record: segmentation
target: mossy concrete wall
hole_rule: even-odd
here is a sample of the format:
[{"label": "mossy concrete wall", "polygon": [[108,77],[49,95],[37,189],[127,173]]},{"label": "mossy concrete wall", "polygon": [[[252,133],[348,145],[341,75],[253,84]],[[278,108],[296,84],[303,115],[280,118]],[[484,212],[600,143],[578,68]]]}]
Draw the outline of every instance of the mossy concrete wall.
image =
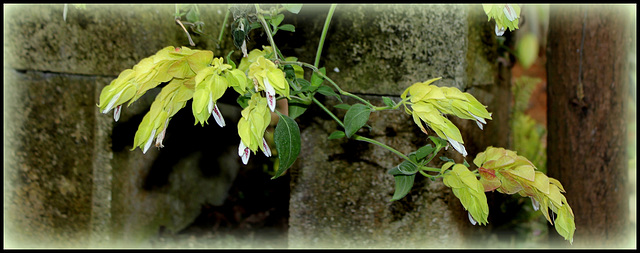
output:
[{"label": "mossy concrete wall", "polygon": [[[199,213],[201,203],[221,204],[239,166],[238,162],[224,160],[234,156],[222,155],[222,159],[203,162],[202,154],[184,153],[182,158],[167,162],[168,168],[155,165],[162,153],[151,149],[145,157],[139,150],[130,151],[135,130],[160,88],[154,89],[131,107],[124,109],[119,123],[114,123],[112,114],[101,114],[96,106],[101,89],[111,82],[119,73],[166,46],[189,46],[186,35],[174,21],[175,5],[86,5],[86,9],[78,9],[69,4],[66,20],[63,20],[63,5],[5,5],[4,38],[5,187],[5,247],[95,247],[138,246],[143,239],[157,234],[161,227],[168,233],[174,233],[191,223]],[[226,8],[221,5],[201,6],[205,33],[219,35]],[[218,56],[233,49],[231,41],[223,41],[220,48],[216,42],[202,36],[192,35],[197,48],[212,50]],[[228,118],[238,117],[239,111],[232,107],[220,106]],[[158,174],[162,175],[159,183],[147,183]],[[218,151],[226,155],[227,146],[222,146]],[[183,119],[193,128],[191,119]],[[118,244],[120,240],[134,242]]]},{"label": "mossy concrete wall", "polygon": [[[452,119],[461,130],[469,155],[466,160],[471,162],[474,155],[490,145],[506,146],[505,138],[493,134],[508,135],[508,118],[498,118],[508,112],[509,92],[507,80],[498,70],[495,34],[480,5],[338,5],[327,36],[321,65],[326,67],[328,75],[345,90],[364,96],[377,105],[383,105],[381,96],[389,96],[399,101],[399,95],[412,84],[436,77],[443,77],[435,85],[456,87],[473,94],[494,113],[494,121],[490,121],[482,132],[473,121]],[[317,110],[302,116],[299,120],[302,130],[302,149],[299,161],[291,170],[292,180],[290,211],[289,245],[294,248],[355,247],[375,248],[386,247],[423,247],[436,248],[465,247],[469,237],[464,234],[470,227],[466,212],[448,188],[439,180],[433,182],[418,176],[414,187],[406,197],[398,201],[390,202],[394,189],[394,178],[385,172],[402,161],[394,154],[378,146],[346,139],[328,140],[329,133],[340,129],[331,118],[322,116],[323,111]],[[369,123],[372,129],[359,130],[361,134],[389,145],[406,154],[428,143],[427,138],[402,110],[372,113]],[[317,6],[309,12],[320,17],[308,20],[310,29],[302,30],[311,48],[315,48],[329,6]],[[445,154],[459,162],[464,158],[450,149]],[[336,99],[326,98],[325,103],[334,105],[340,103]],[[299,56],[303,61],[313,62],[314,58],[307,56]],[[344,110],[334,109],[338,117],[343,117]]]},{"label": "mossy concrete wall", "polygon": [[[122,71],[166,46],[188,46],[187,36],[173,21],[175,5],[87,5],[85,10],[69,6],[65,22],[61,5],[5,5],[4,41],[5,53],[5,202],[7,247],[92,247],[139,246],[140,242],[160,231],[177,232],[192,220],[201,202],[220,203],[240,166],[233,149],[238,142],[237,138],[207,149],[188,149],[190,140],[235,135],[234,123],[239,115],[239,108],[220,106],[229,124],[222,130],[212,124],[191,135],[183,135],[195,129],[190,113],[177,114],[168,131],[164,148],[142,155],[140,150],[129,151],[138,124],[159,90],[155,89],[123,112],[119,123],[114,123],[111,115],[101,114],[96,106],[100,91]],[[497,136],[504,136],[507,116],[508,87],[497,68],[493,30],[479,5],[338,5],[326,42],[321,64],[327,67],[328,75],[346,90],[364,95],[376,104],[381,104],[380,95],[386,95],[398,100],[398,95],[412,83],[442,76],[437,85],[453,86],[474,93],[495,115],[482,132],[470,121],[453,121],[461,128],[468,152],[473,155],[488,145],[507,146]],[[460,244],[469,225],[461,205],[441,183],[420,179],[407,197],[397,202],[388,202],[393,192],[393,178],[384,172],[401,161],[392,154],[373,145],[344,140],[327,141],[327,137],[337,126],[315,107],[297,121],[302,129],[303,147],[299,160],[291,169],[291,187],[289,246],[294,247],[385,247],[446,247]],[[305,5],[299,15],[286,14],[285,22],[296,24],[296,33],[279,32],[275,39],[283,52],[306,62],[313,62],[328,5]],[[408,116],[397,111],[373,114],[369,123],[373,130],[361,133],[407,153],[427,143],[426,138],[411,122]],[[201,5],[206,34],[218,37],[225,12],[225,5]],[[193,36],[196,48],[212,50],[217,57],[235,49],[235,60],[241,55],[226,35],[221,44],[202,36]],[[249,49],[265,44],[264,36],[253,33]],[[461,157],[448,150],[447,155],[461,161]],[[133,243],[117,244],[122,238]],[[162,158],[180,152],[177,158]],[[327,104],[337,104],[336,100],[326,99]],[[174,123],[185,121],[189,128]]]},{"label": "mossy concrete wall", "polygon": [[105,142],[111,126],[106,119],[96,116],[94,100],[97,96],[95,84],[108,82],[106,78],[54,74],[28,71],[23,73],[5,68],[4,84],[5,142],[4,160],[5,176],[5,236],[6,246],[34,247],[73,247],[86,245],[92,230],[98,232],[105,231],[100,222],[93,219],[108,219],[109,203],[104,201],[108,196],[110,179],[103,177],[109,169],[110,154]]}]

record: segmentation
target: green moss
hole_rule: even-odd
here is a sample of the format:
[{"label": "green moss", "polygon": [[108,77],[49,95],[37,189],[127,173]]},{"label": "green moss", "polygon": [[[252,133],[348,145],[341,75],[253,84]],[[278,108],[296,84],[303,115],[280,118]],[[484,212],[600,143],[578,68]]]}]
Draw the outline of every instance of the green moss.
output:
[{"label": "green moss", "polygon": [[[167,4],[163,5],[98,5],[88,4],[85,9],[70,8],[65,22],[62,17],[63,5],[6,5],[5,32],[5,57],[10,67],[17,69],[28,69],[67,73],[98,75],[116,75],[166,46],[190,46],[185,32],[174,20],[175,6]],[[226,5],[204,5],[199,8],[203,18],[205,32],[217,39],[224,16]],[[219,56],[234,49],[231,41],[224,41],[219,49],[216,41],[191,33],[197,48],[212,50]]]},{"label": "green moss", "polygon": [[337,66],[340,70],[340,74],[329,71],[328,75],[346,90],[371,94],[399,94],[409,85],[436,77],[444,77],[437,85],[462,87],[466,77],[464,56],[467,50],[467,31],[466,7],[459,5],[369,5],[365,6],[346,5],[337,7],[326,47],[327,53],[324,64],[330,70]]}]

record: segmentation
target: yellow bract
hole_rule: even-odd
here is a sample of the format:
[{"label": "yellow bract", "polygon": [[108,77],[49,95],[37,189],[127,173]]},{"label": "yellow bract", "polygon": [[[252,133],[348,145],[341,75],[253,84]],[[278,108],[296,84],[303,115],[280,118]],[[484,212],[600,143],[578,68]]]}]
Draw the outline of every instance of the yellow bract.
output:
[{"label": "yellow bract", "polygon": [[263,145],[262,144],[265,131],[271,120],[271,114],[267,106],[267,102],[266,98],[260,96],[259,93],[254,93],[251,98],[247,107],[242,110],[241,114],[242,116],[238,123],[238,133],[245,146],[255,153],[259,148],[264,151]]},{"label": "yellow bract", "polygon": [[[465,157],[467,153],[463,145],[463,140],[459,130],[453,123],[443,116],[445,114],[454,115],[460,118],[474,120],[482,130],[485,119],[491,119],[491,114],[486,110],[485,106],[478,102],[472,95],[462,92],[456,88],[450,87],[439,87],[431,84],[442,78],[434,78],[427,81],[413,84],[402,93],[401,97],[405,102],[410,95],[408,102],[404,103],[406,112],[412,114],[414,122],[418,125],[423,132],[427,133],[421,122],[425,122],[439,137],[445,139],[460,153]],[[408,109],[407,105],[410,105],[412,109]]]},{"label": "yellow bract", "polygon": [[488,223],[487,219],[489,211],[486,196],[484,192],[483,185],[477,180],[476,176],[463,165],[461,164],[455,164],[450,172],[445,174],[443,178],[443,181],[445,185],[451,188],[454,194],[461,202],[465,209],[469,211],[474,220],[478,222],[482,225]]},{"label": "yellow bract", "polygon": [[518,155],[513,151],[502,148],[489,147],[483,152],[479,153],[473,161],[477,166],[481,177],[480,181],[484,186],[485,191],[497,190],[502,193],[509,194],[513,194],[517,193],[523,196],[532,198],[535,207],[539,206],[546,219],[552,224],[554,223],[548,212],[549,208],[558,215],[555,225],[557,231],[567,240],[572,241],[575,228],[574,218],[573,213],[562,193],[564,189],[558,180],[547,177],[544,173],[537,171],[535,166],[526,158]]}]

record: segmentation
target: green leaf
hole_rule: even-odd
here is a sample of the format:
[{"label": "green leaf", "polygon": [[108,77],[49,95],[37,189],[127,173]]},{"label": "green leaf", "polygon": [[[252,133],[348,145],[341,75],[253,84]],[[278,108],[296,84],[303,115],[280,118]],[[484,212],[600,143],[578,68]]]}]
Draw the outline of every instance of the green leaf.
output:
[{"label": "green leaf", "polygon": [[407,195],[413,186],[415,177],[415,173],[414,175],[407,176],[409,175],[398,175],[394,176],[395,182],[395,191],[391,201],[399,200],[400,199]]},{"label": "green leaf", "polygon": [[455,165],[455,162],[446,162],[446,163],[442,165],[440,172],[440,174],[443,174],[445,171],[446,170],[450,168],[451,166]]},{"label": "green leaf", "polygon": [[345,133],[342,131],[334,131],[333,134],[332,132],[328,138],[329,139],[339,139],[345,137]]},{"label": "green leaf", "polygon": [[389,107],[394,107],[396,105],[394,101],[388,97],[382,97],[383,101],[383,103]]},{"label": "green leaf", "polygon": [[344,119],[344,125],[346,136],[349,138],[356,133],[359,129],[365,125],[369,118],[371,112],[369,107],[362,104],[353,104],[346,113]]},{"label": "green leaf", "polygon": [[418,171],[418,167],[414,164],[410,162],[405,160],[397,166],[398,170],[403,174],[408,175],[412,175],[417,173]]},{"label": "green leaf", "polygon": [[186,16],[187,21],[194,23],[198,22],[200,17],[199,14],[195,8],[196,7],[192,7],[188,12]]},{"label": "green leaf", "polygon": [[431,144],[427,144],[427,145],[422,147],[416,151],[416,156],[417,160],[421,160],[423,159],[429,154],[435,151],[435,149]]},{"label": "green leaf", "polygon": [[251,30],[256,29],[262,27],[260,22],[254,22],[249,25],[249,29],[246,31],[247,33]]},{"label": "green leaf", "polygon": [[295,32],[295,27],[293,25],[289,24],[285,24],[283,25],[278,27],[278,29],[287,31],[291,32]]},{"label": "green leaf", "polygon": [[447,141],[441,138],[434,136],[429,136],[429,140],[430,138],[435,145],[436,145],[436,149],[439,149],[444,147],[447,146]]},{"label": "green leaf", "polygon": [[398,168],[398,166],[397,166],[393,167],[394,168],[388,170],[387,173],[394,176],[397,175],[404,175]]},{"label": "green leaf", "polygon": [[247,107],[250,99],[250,96],[246,96],[246,94],[242,96],[240,96],[237,98],[237,102],[243,109]]},{"label": "green leaf", "polygon": [[321,86],[317,89],[317,93],[318,92],[326,96],[333,96],[337,98],[341,103],[342,101],[342,99],[340,97],[334,90],[327,86]]},{"label": "green leaf", "polygon": [[284,19],[284,15],[282,14],[277,15],[274,19],[273,17],[270,22],[274,28],[278,27],[283,20]]},{"label": "green leaf", "polygon": [[296,160],[300,152],[301,141],[299,128],[296,122],[289,117],[278,112],[280,118],[274,132],[274,139],[276,144],[276,148],[278,153],[279,165],[278,169],[272,179],[274,179],[282,175]]},{"label": "green leaf", "polygon": [[335,106],[334,107],[336,108],[346,110],[350,110],[348,109],[352,106],[351,105],[345,104],[339,104]]},{"label": "green leaf", "polygon": [[306,101],[296,98],[291,98],[288,103],[288,106],[289,116],[293,119],[297,118],[305,112],[309,106],[311,102],[310,101]]},{"label": "green leaf", "polygon": [[236,65],[231,58],[231,55],[234,51],[233,50],[229,52],[226,57],[227,63],[232,66],[232,69],[235,69],[236,67]]},{"label": "green leaf", "polygon": [[294,80],[295,78],[295,70],[294,70],[292,65],[288,64],[286,65],[284,65],[283,69],[285,74],[285,78],[287,79]]},{"label": "green leaf", "polygon": [[[311,84],[312,86],[319,87],[322,83],[324,79],[324,78],[321,77],[314,71],[311,78]],[[326,71],[325,67],[323,67],[319,69],[319,72],[326,76]]]},{"label": "green leaf", "polygon": [[452,159],[444,156],[440,156],[439,159],[445,162],[454,162],[454,163],[456,162]]},{"label": "green leaf", "polygon": [[298,14],[302,7],[302,4],[282,4],[282,6],[288,10],[290,12],[296,14]]},{"label": "green leaf", "polygon": [[296,82],[301,86],[301,91],[304,92],[313,92],[319,87],[315,87],[311,86],[311,83],[305,79],[300,78],[296,78]]}]

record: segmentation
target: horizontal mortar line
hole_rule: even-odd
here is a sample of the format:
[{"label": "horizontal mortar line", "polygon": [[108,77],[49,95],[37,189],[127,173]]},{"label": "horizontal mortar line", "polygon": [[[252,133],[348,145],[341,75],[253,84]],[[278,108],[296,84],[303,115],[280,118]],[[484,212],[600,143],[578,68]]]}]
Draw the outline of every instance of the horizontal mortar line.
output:
[{"label": "horizontal mortar line", "polygon": [[24,69],[10,68],[18,72],[25,73],[30,71],[31,72],[36,72],[48,74],[54,74],[65,75],[74,76],[93,77],[114,78],[118,78],[118,75],[114,75],[94,74],[87,74],[77,73],[59,72],[47,70],[26,69]]}]

